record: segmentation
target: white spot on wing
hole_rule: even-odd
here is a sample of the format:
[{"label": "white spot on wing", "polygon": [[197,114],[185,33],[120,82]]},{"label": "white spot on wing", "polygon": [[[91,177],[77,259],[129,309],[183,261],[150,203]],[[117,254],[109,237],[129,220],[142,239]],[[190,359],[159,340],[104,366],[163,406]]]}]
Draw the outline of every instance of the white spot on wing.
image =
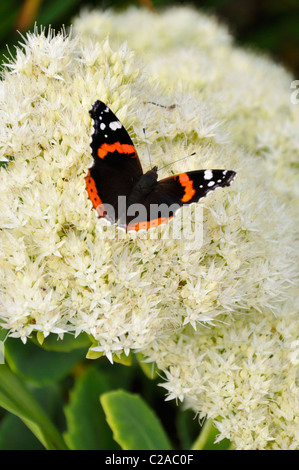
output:
[{"label": "white spot on wing", "polygon": [[100,126],[101,130],[104,130],[106,127],[107,126],[103,123],[101,123]]},{"label": "white spot on wing", "polygon": [[109,127],[114,131],[122,127],[121,123],[118,121],[113,121],[109,123]]},{"label": "white spot on wing", "polygon": [[204,175],[204,179],[209,180],[213,177],[213,173],[212,170],[205,170]]}]

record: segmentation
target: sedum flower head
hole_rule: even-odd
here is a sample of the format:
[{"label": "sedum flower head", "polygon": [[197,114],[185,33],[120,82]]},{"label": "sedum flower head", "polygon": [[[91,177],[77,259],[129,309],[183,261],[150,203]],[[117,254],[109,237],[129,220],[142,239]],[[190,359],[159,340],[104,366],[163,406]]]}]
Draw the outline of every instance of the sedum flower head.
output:
[{"label": "sedum flower head", "polygon": [[[180,103],[179,112],[185,111],[179,124],[186,138],[200,146],[198,164],[206,165],[205,150],[213,148],[214,164],[224,158],[226,164],[238,171],[238,178],[227,194],[219,193],[211,202],[205,201],[204,244],[198,252],[184,253],[184,280],[180,285],[180,293],[185,309],[183,328],[177,328],[160,341],[152,343],[144,353],[164,371],[168,399],[184,400],[184,406],[193,408],[200,416],[212,418],[219,430],[219,440],[228,437],[240,449],[299,449],[298,416],[298,264],[297,228],[298,224],[298,140],[299,108],[290,103],[290,86],[292,78],[282,67],[259,55],[235,47],[230,35],[218,22],[189,8],[172,8],[159,15],[133,9],[127,11],[125,15],[96,11],[84,11],[74,22],[74,28],[85,38],[99,39],[109,32],[111,44],[123,39],[143,57],[146,72],[165,86],[163,101]],[[192,95],[192,106],[187,105]],[[178,307],[174,305],[173,316]]]},{"label": "sedum flower head", "polygon": [[[294,206],[298,201],[294,176],[295,129],[299,116],[282,93],[270,91],[263,81],[270,70],[279,90],[285,86],[287,74],[266,60],[235,48],[228,33],[213,20],[188,9],[172,9],[159,16],[134,9],[120,15],[84,12],[74,23],[75,36],[42,31],[28,34],[14,61],[7,63],[0,86],[0,159],[5,163],[0,170],[1,183],[0,190],[0,322],[11,334],[24,340],[37,331],[44,335],[86,332],[94,338],[94,348],[113,360],[113,354],[140,350],[165,373],[168,396],[185,402],[202,416],[211,417],[219,427],[220,438],[229,437],[240,448],[298,448],[296,377],[298,362],[298,342],[296,266],[299,260],[295,233],[297,218]],[[89,143],[92,127],[88,111],[97,98],[109,105],[131,134],[144,169],[150,168],[142,128],[146,127],[153,163],[161,167],[195,151],[196,155],[175,163],[158,176],[202,168],[224,168],[236,170],[239,176],[231,187],[211,193],[198,204],[183,209],[185,223],[193,220],[198,207],[203,213],[202,241],[191,244],[173,236],[177,220],[150,233],[125,234],[122,238],[111,235],[113,227],[96,217],[86,193],[84,177],[92,162]],[[243,73],[258,67],[254,79],[259,91],[252,87],[245,94],[244,83],[235,79],[233,67]],[[178,104],[173,110],[151,105],[151,101],[163,104]],[[119,46],[120,39],[128,39],[131,44]],[[154,40],[149,43],[149,28]],[[271,123],[277,134],[272,136]]]}]

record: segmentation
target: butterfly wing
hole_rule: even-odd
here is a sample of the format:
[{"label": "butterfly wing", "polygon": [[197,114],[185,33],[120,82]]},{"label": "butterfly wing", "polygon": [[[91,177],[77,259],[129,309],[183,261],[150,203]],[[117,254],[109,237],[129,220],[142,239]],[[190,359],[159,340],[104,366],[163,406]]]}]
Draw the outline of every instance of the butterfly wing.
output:
[{"label": "butterfly wing", "polygon": [[[113,223],[119,217],[118,210],[118,196],[124,196],[128,197],[131,192],[134,185],[143,173],[141,165],[135,148],[132,141],[127,132],[110,108],[100,101],[96,101],[90,110],[90,114],[93,120],[94,130],[91,140],[92,155],[94,159],[93,166],[89,169],[85,179],[88,196],[97,212],[99,217],[105,217]],[[113,210],[108,211],[108,206]]]},{"label": "butterfly wing", "polygon": [[127,216],[127,231],[134,230],[146,230],[166,223],[173,218],[177,209],[181,207],[198,201],[212,191],[219,187],[229,186],[237,174],[233,171],[227,170],[197,170],[176,175],[160,180],[152,192],[145,197],[140,203],[145,208],[136,216]]},{"label": "butterfly wing", "polygon": [[236,172],[229,170],[220,170],[197,170],[184,173],[166,178],[158,182],[157,191],[164,199],[166,195],[181,206],[195,202],[204,197],[211,191],[212,191],[219,187],[225,187],[230,185],[236,175]]}]

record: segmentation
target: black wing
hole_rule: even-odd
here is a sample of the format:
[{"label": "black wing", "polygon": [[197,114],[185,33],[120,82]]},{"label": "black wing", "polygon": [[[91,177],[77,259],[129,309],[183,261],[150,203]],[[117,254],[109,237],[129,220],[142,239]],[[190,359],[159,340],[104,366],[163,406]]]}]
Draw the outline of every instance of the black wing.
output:
[{"label": "black wing", "polygon": [[[136,150],[130,137],[127,132],[118,119],[108,106],[100,101],[96,101],[90,110],[90,114],[93,120],[94,130],[91,140],[92,155],[94,159],[94,164],[88,171],[86,178],[86,187],[89,197],[98,213],[99,217],[105,216],[113,223],[118,217],[118,196],[124,196],[128,197],[131,192],[134,185],[143,173],[142,168]],[[106,213],[108,205],[112,206],[115,213],[115,217]]]}]

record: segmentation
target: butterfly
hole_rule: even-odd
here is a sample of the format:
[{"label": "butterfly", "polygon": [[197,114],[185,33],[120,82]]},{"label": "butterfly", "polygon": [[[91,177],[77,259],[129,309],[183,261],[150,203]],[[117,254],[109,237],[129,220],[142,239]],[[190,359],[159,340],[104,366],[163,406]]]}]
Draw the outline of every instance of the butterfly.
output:
[{"label": "butterfly", "polygon": [[191,171],[168,177],[158,181],[158,169],[156,165],[144,174],[136,149],[128,133],[111,109],[101,101],[97,100],[89,112],[93,120],[94,132],[91,138],[91,148],[94,161],[85,178],[87,193],[99,217],[104,217],[112,223],[116,223],[127,231],[147,230],[166,223],[173,218],[176,212],[180,207],[196,202],[218,187],[229,186],[236,175],[235,171],[229,170],[211,169]]}]

